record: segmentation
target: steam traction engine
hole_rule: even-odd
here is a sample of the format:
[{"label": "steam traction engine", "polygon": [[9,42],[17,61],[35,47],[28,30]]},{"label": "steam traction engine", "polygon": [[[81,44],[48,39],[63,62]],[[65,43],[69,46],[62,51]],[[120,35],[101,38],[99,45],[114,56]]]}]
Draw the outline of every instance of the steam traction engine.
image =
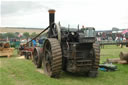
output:
[{"label": "steam traction engine", "polygon": [[[46,35],[44,39],[43,37],[43,44],[41,48],[36,47],[34,50],[34,54],[33,58],[35,63],[36,63],[37,67],[39,67],[43,66],[45,74],[46,74],[51,77],[58,77],[60,74],[62,70],[73,73],[88,74],[88,76],[95,77],[97,76],[98,71],[98,67],[100,59],[100,51],[99,44],[96,43],[95,34],[95,29],[92,27],[84,28],[86,29],[82,30],[71,31],[68,29],[64,27],[61,27],[60,24],[55,24],[54,21],[55,10],[49,10],[49,19],[50,25],[44,30],[48,30],[47,34]],[[43,30],[42,34],[44,32]]]}]

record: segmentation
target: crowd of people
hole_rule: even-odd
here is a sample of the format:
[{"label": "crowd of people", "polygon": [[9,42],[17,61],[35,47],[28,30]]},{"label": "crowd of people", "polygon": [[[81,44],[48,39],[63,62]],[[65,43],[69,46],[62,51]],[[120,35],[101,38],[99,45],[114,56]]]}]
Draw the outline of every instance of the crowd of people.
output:
[{"label": "crowd of people", "polygon": [[110,41],[124,41],[128,40],[127,36],[124,34],[119,33],[121,34],[117,33],[114,34],[113,32],[113,34],[111,33],[108,34],[104,32],[105,33],[98,33],[96,34],[97,40],[98,41],[105,41],[103,40]]}]

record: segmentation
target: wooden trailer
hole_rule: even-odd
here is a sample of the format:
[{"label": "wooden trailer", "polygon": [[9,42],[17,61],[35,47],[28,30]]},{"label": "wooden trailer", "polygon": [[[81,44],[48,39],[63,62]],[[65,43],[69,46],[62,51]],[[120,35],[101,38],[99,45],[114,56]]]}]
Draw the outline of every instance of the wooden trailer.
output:
[{"label": "wooden trailer", "polygon": [[8,58],[12,55],[13,55],[14,48],[10,48],[10,44],[7,42],[1,42],[0,45],[0,56],[7,56]]}]

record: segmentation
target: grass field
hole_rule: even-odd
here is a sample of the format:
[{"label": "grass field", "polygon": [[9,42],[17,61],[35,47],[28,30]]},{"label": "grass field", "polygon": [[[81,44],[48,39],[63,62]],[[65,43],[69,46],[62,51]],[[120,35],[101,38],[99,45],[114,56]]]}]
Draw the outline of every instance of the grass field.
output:
[{"label": "grass field", "polygon": [[[90,78],[83,76],[74,75],[63,72],[61,73],[61,77],[58,79],[50,78],[47,76],[37,71],[37,69],[34,65],[31,60],[19,59],[15,56],[17,56],[15,52],[14,55],[12,58],[1,57],[0,60],[0,85],[128,85],[128,65],[124,65],[116,64],[118,67],[118,71],[112,72],[107,72],[99,71],[99,76],[96,78]],[[128,51],[128,48],[124,47],[125,48],[121,48],[116,46],[105,46],[105,48],[103,49],[101,49],[101,63],[105,61],[108,58],[112,58],[119,57],[120,50],[121,51]]]}]

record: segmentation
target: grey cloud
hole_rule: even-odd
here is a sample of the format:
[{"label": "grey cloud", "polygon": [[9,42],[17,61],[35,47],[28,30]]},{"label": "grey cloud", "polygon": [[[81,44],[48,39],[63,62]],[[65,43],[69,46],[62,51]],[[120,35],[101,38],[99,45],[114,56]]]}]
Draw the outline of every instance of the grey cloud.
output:
[{"label": "grey cloud", "polygon": [[2,1],[1,4],[1,14],[2,16],[12,14],[18,13],[19,11],[24,12],[28,12],[33,10],[45,8],[43,9],[48,9],[50,8],[38,2],[26,1]]},{"label": "grey cloud", "polygon": [[6,15],[10,15],[11,17],[11,14],[18,16],[20,13],[21,15],[27,13],[25,12],[30,12],[31,13],[36,11],[34,10],[42,10],[40,11],[45,10],[45,11],[51,8],[53,8],[57,9],[63,7],[61,8],[65,7],[65,3],[64,5],[65,2],[67,6],[70,5],[75,4],[75,6],[79,3],[74,3],[70,4],[69,1],[64,2],[66,1],[55,0],[51,1],[53,0],[44,0],[40,1],[1,1],[1,14],[2,16]]}]

